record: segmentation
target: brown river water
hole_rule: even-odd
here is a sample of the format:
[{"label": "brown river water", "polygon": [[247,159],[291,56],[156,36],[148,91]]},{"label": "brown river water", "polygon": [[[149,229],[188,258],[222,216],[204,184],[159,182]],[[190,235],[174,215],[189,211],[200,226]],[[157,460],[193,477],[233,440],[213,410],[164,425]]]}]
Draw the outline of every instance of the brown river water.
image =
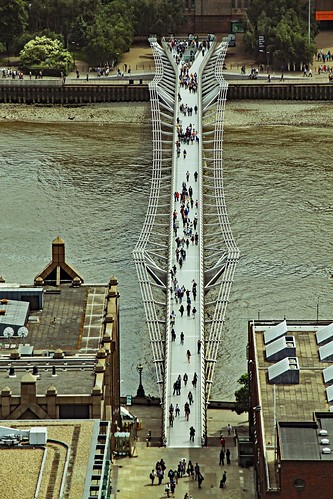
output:
[{"label": "brown river water", "polygon": [[[121,294],[121,395],[135,394],[138,384],[137,363],[144,363],[143,382],[146,392],[156,396],[155,374],[132,255],[145,215],[150,182],[152,152],[149,104],[115,104],[72,109],[60,108],[30,108],[26,106],[0,106],[1,237],[0,242],[0,274],[9,282],[32,283],[35,275],[50,261],[51,241],[60,234],[66,242],[66,258],[84,277],[87,283],[106,283],[111,275],[117,275]],[[303,103],[236,102],[227,104],[225,116],[224,161],[226,198],[231,224],[241,255],[235,275],[212,393],[212,399],[232,400],[238,377],[246,371],[247,321],[254,318],[281,319],[316,319],[317,311],[320,319],[332,319],[333,267],[333,169],[331,149],[332,137],[332,105],[328,103]]]}]

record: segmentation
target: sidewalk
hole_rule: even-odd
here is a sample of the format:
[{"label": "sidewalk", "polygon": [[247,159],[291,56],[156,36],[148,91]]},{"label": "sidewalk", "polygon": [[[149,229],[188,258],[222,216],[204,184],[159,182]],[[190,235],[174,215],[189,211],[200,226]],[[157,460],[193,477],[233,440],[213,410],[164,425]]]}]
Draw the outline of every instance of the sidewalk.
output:
[{"label": "sidewalk", "polygon": [[[148,430],[152,431],[152,438],[159,436],[161,431],[161,411],[160,407],[142,406],[133,406],[130,411],[142,420],[143,428],[139,432],[135,457],[117,458],[112,465],[112,491],[111,498],[116,499],[158,499],[167,497],[164,486],[167,482],[167,473],[170,468],[177,469],[178,462],[182,459],[191,460],[193,464],[198,463],[204,478],[201,490],[198,487],[198,483],[186,475],[178,481],[174,497],[178,499],[183,499],[186,492],[195,499],[208,496],[213,497],[221,497],[229,499],[254,499],[255,495],[254,491],[253,468],[242,468],[238,466],[237,457],[237,447],[235,447],[233,437],[228,437],[226,427],[229,422],[241,435],[247,434],[247,414],[238,415],[234,412],[226,410],[208,409],[208,446],[203,448],[177,449],[154,447],[147,447],[145,441]],[[161,486],[157,485],[157,479],[152,486],[148,475],[162,457],[166,464],[166,478]],[[231,465],[219,466],[220,440],[220,433],[222,429],[226,439],[226,446],[231,452]],[[227,480],[225,489],[219,489],[220,480],[224,471],[227,471]]]}]

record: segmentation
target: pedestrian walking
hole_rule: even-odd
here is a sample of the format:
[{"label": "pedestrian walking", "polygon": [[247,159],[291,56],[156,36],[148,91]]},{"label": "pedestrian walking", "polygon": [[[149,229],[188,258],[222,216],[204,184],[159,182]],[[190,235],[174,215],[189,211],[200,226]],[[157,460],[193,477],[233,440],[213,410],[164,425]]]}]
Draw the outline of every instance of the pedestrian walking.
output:
[{"label": "pedestrian walking", "polygon": [[183,379],[184,385],[185,387],[187,385],[188,377],[187,373],[184,373]]},{"label": "pedestrian walking", "polygon": [[197,375],[195,372],[192,380],[193,389],[194,388],[196,388],[197,382]]},{"label": "pedestrian walking", "polygon": [[186,421],[189,421],[190,412],[190,408],[188,403],[185,403],[185,415]]},{"label": "pedestrian walking", "polygon": [[179,309],[179,310],[181,317],[183,317],[184,311],[185,310],[183,305],[182,303]]},{"label": "pedestrian walking", "polygon": [[231,464],[230,454],[231,455],[229,448],[228,450],[227,448],[226,453],[226,458],[228,466],[230,464]]},{"label": "pedestrian walking", "polygon": [[197,353],[200,354],[201,350],[201,345],[202,343],[200,339],[198,339],[197,344]]},{"label": "pedestrian walking", "polygon": [[228,437],[229,436],[231,436],[232,431],[232,427],[229,423],[227,426]]},{"label": "pedestrian walking", "polygon": [[226,483],[227,478],[226,473],[226,471],[224,471],[222,478],[220,481],[220,488],[224,488]]},{"label": "pedestrian walking", "polygon": [[189,404],[191,405],[193,401],[193,395],[191,391],[189,391],[188,396]]},{"label": "pedestrian walking", "polygon": [[182,331],[180,334],[180,342],[182,346],[184,343],[184,334]]},{"label": "pedestrian walking", "polygon": [[191,355],[190,349],[189,351],[188,349],[186,354],[188,363],[190,363]]},{"label": "pedestrian walking", "polygon": [[192,311],[193,319],[195,319],[196,311],[197,313],[196,307],[193,307]]},{"label": "pedestrian walking", "polygon": [[180,409],[178,403],[176,403],[175,410],[175,417],[179,417],[180,413]]},{"label": "pedestrian walking", "polygon": [[194,467],[195,479],[196,481],[198,477],[198,476],[200,472],[200,468],[197,462]]},{"label": "pedestrian walking", "polygon": [[170,413],[169,416],[169,426],[172,427],[173,427],[174,416],[173,413]]},{"label": "pedestrian walking", "polygon": [[194,177],[196,183],[198,179],[198,172],[196,172],[198,171],[194,172]]},{"label": "pedestrian walking", "polygon": [[162,481],[164,477],[164,473],[162,469],[161,468],[157,470],[158,484],[159,485],[163,484],[162,483]]},{"label": "pedestrian walking", "polygon": [[192,476],[193,479],[194,477],[194,468],[192,463],[190,459],[187,466],[187,474],[188,476]]},{"label": "pedestrian walking", "polygon": [[202,483],[204,479],[203,475],[199,472],[198,477],[198,488],[201,489],[202,485]]},{"label": "pedestrian walking", "polygon": [[190,317],[191,309],[191,305],[189,302],[187,305],[187,317]]},{"label": "pedestrian walking", "polygon": [[225,451],[225,439],[223,435],[221,435],[221,437],[220,441],[222,449]]},{"label": "pedestrian walking", "polygon": [[170,497],[170,483],[168,482],[165,487],[165,492],[167,493],[167,497]]},{"label": "pedestrian walking", "polygon": [[225,454],[223,450],[221,449],[219,457],[219,465],[223,465],[224,467],[224,464]]},{"label": "pedestrian walking", "polygon": [[192,426],[191,426],[189,431],[190,433],[190,441],[194,442],[195,430],[196,429]]},{"label": "pedestrian walking", "polygon": [[153,468],[149,476],[149,477],[151,481],[151,485],[154,485],[154,481],[155,481],[156,474],[154,469]]},{"label": "pedestrian walking", "polygon": [[171,333],[171,340],[174,341],[176,340],[176,333],[174,329],[175,328],[172,328]]},{"label": "pedestrian walking", "polygon": [[186,181],[189,182],[190,174],[190,173],[188,170],[186,173]]}]

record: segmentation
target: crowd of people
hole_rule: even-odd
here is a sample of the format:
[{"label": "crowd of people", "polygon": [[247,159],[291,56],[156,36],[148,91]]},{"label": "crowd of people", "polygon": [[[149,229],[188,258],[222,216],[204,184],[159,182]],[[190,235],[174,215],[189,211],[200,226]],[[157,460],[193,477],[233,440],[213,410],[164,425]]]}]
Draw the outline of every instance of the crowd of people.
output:
[{"label": "crowd of people", "polygon": [[[186,458],[182,458],[178,463],[176,467],[171,467],[167,471],[167,466],[163,459],[156,462],[155,467],[150,471],[149,478],[152,486],[155,485],[164,485],[167,497],[170,497],[170,494],[174,495],[178,482],[181,478],[190,478],[198,483],[198,488],[201,488],[204,478],[200,470],[200,467],[198,463],[193,464],[190,459],[187,463]],[[187,492],[184,497],[190,499],[190,497]],[[166,479],[165,483],[162,482]]]}]

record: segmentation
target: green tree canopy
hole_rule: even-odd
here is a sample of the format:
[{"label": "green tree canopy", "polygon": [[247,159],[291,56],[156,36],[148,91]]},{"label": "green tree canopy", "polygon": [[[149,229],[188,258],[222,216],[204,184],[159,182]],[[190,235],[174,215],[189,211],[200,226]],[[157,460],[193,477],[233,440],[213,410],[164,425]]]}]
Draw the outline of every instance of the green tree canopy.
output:
[{"label": "green tree canopy", "polygon": [[[313,40],[317,30],[315,22],[311,25],[310,40],[310,45],[308,38],[308,14],[307,7],[302,4],[300,0],[250,0],[247,12],[246,27],[246,31],[244,37],[245,46],[248,51],[252,52],[258,62],[262,62],[266,63],[267,60],[276,66],[298,65],[310,62],[316,50]],[[263,36],[265,41],[264,53],[260,55],[258,44],[259,35]]]},{"label": "green tree canopy", "polygon": [[233,410],[238,414],[242,414],[244,412],[248,412],[249,410],[249,376],[247,372],[246,374],[244,374],[239,378],[238,382],[241,386],[242,387],[235,391],[235,396],[236,400],[235,407]]},{"label": "green tree canopy", "polygon": [[23,65],[27,67],[32,67],[37,66],[43,68],[55,68],[60,69],[67,73],[70,68],[73,64],[73,58],[70,52],[63,48],[63,44],[58,40],[54,40],[45,36],[41,37],[35,37],[35,39],[29,41],[20,52],[20,58]]},{"label": "green tree canopy", "polygon": [[133,40],[133,13],[129,2],[122,0],[115,0],[110,3],[100,4],[92,25],[88,27],[87,34],[87,44],[85,51],[90,61],[97,64],[111,63],[112,60],[116,61],[123,53],[129,50]]},{"label": "green tree canopy", "polygon": [[5,44],[7,51],[9,51],[11,45],[15,39],[23,33],[28,23],[28,11],[26,2],[23,0],[0,0],[0,42]]},{"label": "green tree canopy", "polygon": [[171,33],[176,33],[181,28],[185,21],[184,8],[184,0],[134,0],[133,5],[135,16],[135,34],[148,37],[151,34],[155,34],[159,37],[168,35]]}]

